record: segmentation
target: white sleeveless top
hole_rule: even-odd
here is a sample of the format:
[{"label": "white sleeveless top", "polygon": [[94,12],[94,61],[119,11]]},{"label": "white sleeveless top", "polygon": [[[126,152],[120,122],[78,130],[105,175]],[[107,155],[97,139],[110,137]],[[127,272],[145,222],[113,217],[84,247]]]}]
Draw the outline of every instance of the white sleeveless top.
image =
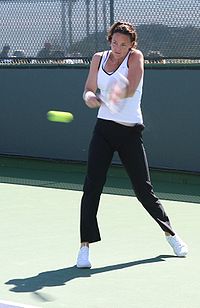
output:
[{"label": "white sleeveless top", "polygon": [[[142,85],[143,87],[143,76],[142,76],[138,86],[133,96],[124,99],[119,103],[124,104],[123,109],[116,113],[111,112],[109,108],[103,102],[101,105],[98,112],[97,118],[103,119],[110,120],[126,125],[131,126],[135,124],[143,124],[143,119],[141,109]],[[106,101],[106,95],[107,91],[106,90],[111,81],[112,78],[116,78],[119,73],[127,77],[128,73],[128,60],[130,53],[130,51],[127,55],[121,64],[114,72],[110,73],[105,72],[104,68],[107,61],[109,57],[110,51],[105,51],[102,56],[102,57],[97,77],[97,84],[99,91],[100,89],[100,94],[102,101]]]}]

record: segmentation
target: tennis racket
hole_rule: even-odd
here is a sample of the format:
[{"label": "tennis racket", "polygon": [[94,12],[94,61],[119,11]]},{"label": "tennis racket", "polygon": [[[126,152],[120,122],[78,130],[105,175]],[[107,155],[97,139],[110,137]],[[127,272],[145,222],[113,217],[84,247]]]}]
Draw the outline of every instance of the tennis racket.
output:
[{"label": "tennis racket", "polygon": [[107,106],[112,113],[118,113],[124,108],[124,104],[125,104],[122,99],[124,98],[127,90],[127,86],[129,85],[129,82],[127,78],[120,73],[119,73],[114,77],[112,78],[104,94],[105,95],[99,95],[100,100]]}]

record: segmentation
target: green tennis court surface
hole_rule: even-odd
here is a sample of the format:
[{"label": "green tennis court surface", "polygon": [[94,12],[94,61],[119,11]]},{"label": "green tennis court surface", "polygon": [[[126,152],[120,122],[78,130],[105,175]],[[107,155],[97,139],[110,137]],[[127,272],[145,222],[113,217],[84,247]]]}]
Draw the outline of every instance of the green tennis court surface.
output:
[{"label": "green tennis court surface", "polygon": [[175,228],[180,235],[189,245],[190,252],[187,258],[179,258],[174,256],[158,226],[146,213],[135,197],[130,196],[131,192],[126,176],[117,168],[111,168],[104,194],[102,195],[99,213],[99,221],[102,238],[102,242],[91,245],[91,259],[93,267],[84,271],[75,267],[76,258],[79,246],[79,206],[82,193],[81,188],[84,175],[84,167],[73,165],[50,162],[29,161],[21,159],[6,159],[2,158],[0,163],[1,181],[0,188],[1,192],[0,197],[1,210],[0,217],[0,264],[1,268],[0,283],[0,307],[10,308],[31,306],[36,307],[65,308],[102,308],[106,307],[117,308],[150,308],[200,308],[199,256],[200,252],[199,239],[199,220],[200,214],[199,197],[199,177],[195,176],[168,174],[164,175],[152,174],[156,192],[163,197],[163,204],[167,211]]}]

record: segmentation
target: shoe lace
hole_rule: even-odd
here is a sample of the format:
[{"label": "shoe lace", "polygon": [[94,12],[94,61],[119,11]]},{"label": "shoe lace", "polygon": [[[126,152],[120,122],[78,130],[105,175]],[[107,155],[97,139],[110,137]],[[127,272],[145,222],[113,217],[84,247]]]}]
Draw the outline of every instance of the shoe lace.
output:
[{"label": "shoe lace", "polygon": [[83,250],[83,247],[81,252],[80,250],[80,256],[82,260],[87,260],[88,258],[88,250],[84,248]]},{"label": "shoe lace", "polygon": [[185,246],[184,245],[183,243],[179,238],[175,237],[173,240],[174,247],[175,245],[177,248],[181,248]]}]

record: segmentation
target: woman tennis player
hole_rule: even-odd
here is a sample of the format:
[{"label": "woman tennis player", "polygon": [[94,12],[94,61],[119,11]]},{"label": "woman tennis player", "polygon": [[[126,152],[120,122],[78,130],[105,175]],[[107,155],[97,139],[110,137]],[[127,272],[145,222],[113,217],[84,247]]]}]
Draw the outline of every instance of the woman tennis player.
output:
[{"label": "woman tennis player", "polygon": [[[97,219],[97,214],[100,198],[106,179],[107,172],[112,160],[114,152],[117,151],[121,161],[130,179],[137,198],[152,217],[164,232],[167,240],[177,256],[185,256],[188,251],[187,246],[180,238],[172,228],[168,217],[161,203],[154,193],[150,178],[148,165],[142,138],[142,132],[144,128],[141,107],[141,102],[144,68],[144,61],[142,53],[137,48],[137,34],[135,29],[130,23],[124,22],[116,22],[111,27],[108,33],[108,40],[111,46],[110,50],[95,53],[92,60],[83,95],[86,105],[91,108],[99,108],[96,123],[90,144],[88,158],[87,173],[85,179],[81,204],[81,219],[80,224],[81,246],[78,254],[77,263],[77,268],[90,268],[91,264],[89,258],[89,244],[101,240]],[[97,88],[100,92],[97,96]]]}]

